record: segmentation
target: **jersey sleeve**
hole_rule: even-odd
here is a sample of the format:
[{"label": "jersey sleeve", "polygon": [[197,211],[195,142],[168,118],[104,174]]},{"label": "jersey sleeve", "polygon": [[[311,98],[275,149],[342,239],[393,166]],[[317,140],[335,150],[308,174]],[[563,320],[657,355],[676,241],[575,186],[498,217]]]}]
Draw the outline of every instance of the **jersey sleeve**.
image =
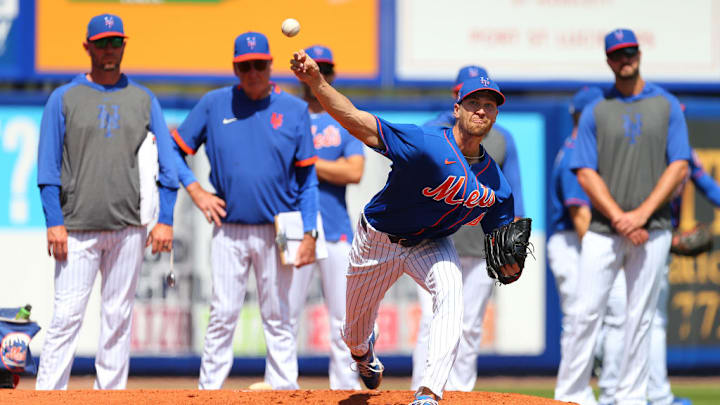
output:
[{"label": "jersey sleeve", "polygon": [[49,98],[43,111],[38,146],[37,183],[40,188],[41,200],[47,228],[64,224],[60,200],[61,176],[62,155],[65,132],[65,117],[63,109],[63,95],[69,86],[64,86],[53,92]]},{"label": "jersey sleeve", "polygon": [[594,108],[601,99],[599,99],[583,109],[578,125],[576,145],[569,164],[570,169],[575,170],[582,168],[589,168],[597,171],[597,149],[596,126],[594,115]]},{"label": "jersey sleeve", "polygon": [[314,164],[318,159],[314,145],[310,118],[307,107],[300,116],[296,130],[298,135],[298,143],[295,155],[295,168],[297,185],[299,192],[298,198],[299,208],[303,222],[303,230],[306,232],[317,228],[317,214],[319,210],[319,202],[318,181]]},{"label": "jersey sleeve", "polygon": [[486,169],[482,169],[477,175],[478,180],[482,186],[491,189],[495,194],[495,203],[490,207],[481,221],[481,225],[484,232],[488,233],[497,228],[513,221],[516,215],[514,209],[514,197],[509,184],[496,162],[492,159],[488,157],[489,163]]},{"label": "jersey sleeve", "polygon": [[561,190],[561,199],[563,206],[567,207],[576,206],[590,206],[590,202],[589,198],[578,182],[577,177],[570,169],[563,169],[560,176]]},{"label": "jersey sleeve", "polygon": [[311,129],[311,122],[307,106],[303,113],[299,115],[296,131],[298,135],[298,141],[294,156],[295,160],[294,166],[303,167],[314,165],[318,158],[314,145],[312,132]]},{"label": "jersey sleeve", "polygon": [[158,188],[160,208],[159,211],[158,222],[168,225],[173,225],[173,213],[179,187],[178,180],[178,174],[174,158],[172,140],[159,103],[156,97],[152,96],[150,120],[150,129],[155,135],[157,141],[159,174],[158,177]]},{"label": "jersey sleeve", "polygon": [[173,131],[172,136],[178,146],[185,154],[194,155],[199,147],[206,141],[206,133],[209,116],[209,107],[210,101],[208,95],[204,95],[200,100],[193,108],[179,127]]},{"label": "jersey sleeve", "polygon": [[379,148],[372,148],[377,152],[387,157],[395,163],[403,163],[412,160],[412,156],[418,149],[418,143],[424,142],[423,131],[418,126],[410,124],[392,124],[376,116],[378,133],[382,141],[383,145]]},{"label": "jersey sleeve", "polygon": [[705,171],[694,150],[691,151],[692,158],[690,161],[690,177],[695,185],[716,207],[720,207],[720,185]]},{"label": "jersey sleeve", "polygon": [[690,149],[687,125],[680,104],[673,95],[666,95],[670,103],[670,109],[666,153],[666,158],[668,164],[678,160],[691,160]]},{"label": "jersey sleeve", "polygon": [[522,217],[525,215],[522,194],[522,187],[518,155],[516,146],[512,136],[504,131],[500,131],[506,141],[506,153],[505,160],[503,164],[502,171],[508,182],[512,191],[514,202],[515,215],[518,217]]}]

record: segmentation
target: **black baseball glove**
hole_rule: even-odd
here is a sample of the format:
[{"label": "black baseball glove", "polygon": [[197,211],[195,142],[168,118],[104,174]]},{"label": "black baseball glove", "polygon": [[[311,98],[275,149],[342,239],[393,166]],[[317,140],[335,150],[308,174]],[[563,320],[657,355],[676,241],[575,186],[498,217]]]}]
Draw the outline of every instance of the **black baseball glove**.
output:
[{"label": "black baseball glove", "polygon": [[702,253],[707,252],[712,250],[713,242],[713,238],[712,233],[707,225],[700,223],[691,230],[683,232],[677,231],[673,232],[673,235],[671,247],[671,252],[678,255],[687,256],[696,256]]},{"label": "black baseball glove", "polygon": [[[488,275],[503,284],[509,284],[517,280],[522,273],[524,266],[525,259],[528,253],[529,241],[531,230],[531,218],[522,218],[514,222],[500,227],[485,235],[485,247]],[[513,275],[507,276],[502,274],[501,267],[506,264],[510,265],[514,263],[518,263],[519,271]]]}]

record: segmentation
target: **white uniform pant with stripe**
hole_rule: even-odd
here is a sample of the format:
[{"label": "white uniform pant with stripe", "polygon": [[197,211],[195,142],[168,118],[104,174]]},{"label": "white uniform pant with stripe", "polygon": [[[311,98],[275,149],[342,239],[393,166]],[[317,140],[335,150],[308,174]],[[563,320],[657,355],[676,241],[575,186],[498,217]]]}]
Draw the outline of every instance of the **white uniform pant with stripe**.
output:
[{"label": "white uniform pant with stripe", "polygon": [[[598,342],[599,350],[597,356],[602,359],[602,372],[598,379],[598,387],[600,392],[599,403],[604,404],[612,403],[618,382],[622,356],[622,349],[624,338],[624,330],[623,326],[626,310],[626,289],[624,277],[618,276],[614,283],[610,295],[607,312],[605,317]],[[649,405],[670,405],[674,398],[667,374],[666,354],[667,350],[666,339],[667,310],[669,291],[668,273],[669,269],[669,262],[664,266],[663,274],[660,278],[659,296],[656,313],[652,321],[650,332],[650,342],[648,393],[647,393]]]},{"label": "white uniform pant with stripe", "polygon": [[648,242],[636,247],[625,237],[614,234],[604,234],[588,231],[583,239],[577,288],[579,294],[577,311],[571,314],[570,336],[568,340],[568,355],[561,359],[555,396],[557,400],[578,402],[582,405],[595,403],[594,399],[588,403],[585,396],[589,383],[595,345],[604,317],[611,288],[619,271],[625,276],[627,291],[627,311],[625,325],[625,336],[618,388],[614,398],[617,405],[645,405],[648,380],[648,363],[650,344],[650,326],[656,309],[659,292],[659,281],[669,253],[671,234],[669,230],[652,230]]},{"label": "white uniform pant with stripe", "polygon": [[351,248],[347,241],[338,241],[336,242],[327,242],[328,257],[313,264],[295,270],[297,277],[292,283],[291,304],[295,319],[299,319],[303,312],[309,286],[314,270],[319,270],[322,283],[322,288],[328,312],[330,353],[329,374],[330,388],[334,390],[357,390],[361,389],[358,377],[358,372],[351,368],[353,361],[348,348],[342,338],[342,328],[345,315],[346,283],[346,273],[348,266],[348,256]]},{"label": "white uniform pant with stripe", "polygon": [[77,339],[87,304],[98,270],[101,274],[101,325],[98,349],[95,360],[96,376],[94,389],[125,389],[127,380],[129,361],[131,319],[137,281],[142,264],[146,237],[146,227],[129,227],[118,231],[68,232],[68,260],[55,263],[53,315],[45,337],[36,384],[38,390],[66,390],[77,343]]},{"label": "white uniform pant with stripe", "polygon": [[376,230],[361,220],[356,233],[350,256],[350,265],[348,273],[346,315],[343,337],[351,352],[357,356],[366,353],[368,349],[368,340],[371,334],[381,301],[387,291],[404,272],[433,296],[433,316],[430,326],[429,348],[424,376],[419,386],[429,388],[436,395],[441,396],[457,353],[457,349],[462,330],[463,309],[462,292],[462,277],[456,251],[450,238],[427,240],[415,246],[406,247],[390,242],[387,234]]},{"label": "white uniform pant with stripe", "polygon": [[257,285],[257,291],[267,350],[265,381],[275,389],[298,389],[297,379],[298,375],[296,343],[297,319],[291,316],[290,305],[291,284],[296,276],[300,276],[292,266],[282,266],[275,242],[275,230],[272,224],[253,225],[237,224],[223,224],[222,227],[214,227],[211,245],[211,256],[213,291],[208,328],[206,333],[199,380],[199,389],[220,389],[231,370],[233,360],[232,341],[238,317],[244,301],[250,267],[254,268]]},{"label": "white uniform pant with stripe", "polygon": [[[445,390],[454,391],[473,391],[477,378],[477,360],[482,337],[483,321],[487,305],[493,291],[494,280],[487,275],[485,258],[466,256],[460,257],[463,285],[463,318],[462,333],[455,362],[451,370]],[[432,297],[427,291],[418,285],[417,292],[422,315],[421,315],[416,346],[413,352],[413,368],[411,390],[417,390],[420,386],[424,374],[428,350],[429,330],[433,313],[432,306]]]}]

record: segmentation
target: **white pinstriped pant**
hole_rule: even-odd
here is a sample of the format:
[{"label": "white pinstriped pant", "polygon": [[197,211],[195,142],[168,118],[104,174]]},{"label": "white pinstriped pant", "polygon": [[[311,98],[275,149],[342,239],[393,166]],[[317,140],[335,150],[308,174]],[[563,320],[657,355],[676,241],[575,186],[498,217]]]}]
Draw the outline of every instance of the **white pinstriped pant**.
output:
[{"label": "white pinstriped pant", "polygon": [[275,230],[272,224],[251,225],[241,224],[224,224],[214,228],[211,246],[211,256],[213,291],[208,329],[206,335],[199,380],[199,389],[220,389],[229,373],[233,362],[232,340],[237,321],[245,296],[249,272],[252,265],[257,283],[258,300],[267,348],[265,381],[275,389],[298,389],[297,379],[298,374],[296,340],[297,318],[292,315],[290,308],[290,291],[294,278],[310,274],[296,272],[293,266],[282,266],[275,242]]},{"label": "white pinstriped pant", "polygon": [[328,311],[330,342],[330,360],[328,372],[329,376],[330,388],[334,390],[357,390],[361,389],[358,377],[358,372],[351,368],[353,361],[348,348],[342,338],[342,327],[345,316],[346,275],[350,246],[347,241],[338,241],[336,242],[327,242],[328,257],[311,264],[295,270],[296,274],[301,273],[301,277],[296,277],[292,284],[291,301],[294,319],[299,319],[303,312],[308,290],[314,271],[318,269],[322,281],[323,293]]},{"label": "white pinstriped pant", "polygon": [[462,330],[463,309],[462,290],[462,277],[459,266],[459,260],[452,241],[448,238],[426,240],[415,246],[405,247],[389,241],[387,234],[376,230],[369,224],[363,225],[361,220],[351,249],[346,298],[346,318],[342,337],[355,356],[367,353],[369,340],[381,301],[387,291],[402,274],[406,273],[433,296],[433,316],[430,327],[429,347],[427,361],[421,385],[441,397],[457,353],[458,345]]},{"label": "white pinstriped pant", "polygon": [[[446,389],[453,391],[473,391],[477,378],[477,360],[482,339],[482,327],[486,308],[493,291],[494,280],[487,275],[485,258],[466,256],[460,257],[463,285],[463,319],[462,334],[458,348],[457,355],[449,376]],[[429,328],[433,313],[432,306],[432,297],[428,292],[418,285],[417,290],[419,303],[422,311],[416,347],[413,352],[413,369],[411,385],[411,390],[417,390],[421,383],[425,370],[428,348]]]},{"label": "white pinstriped pant", "polygon": [[125,389],[127,380],[129,360],[131,319],[137,280],[142,264],[146,235],[146,227],[128,227],[120,231],[68,232],[68,260],[55,263],[53,316],[45,337],[36,384],[38,390],[66,390],[77,343],[77,339],[86,307],[98,270],[102,274],[101,291],[101,326],[99,343],[95,361],[96,372],[95,389]]},{"label": "white pinstriped pant", "polygon": [[606,309],[611,288],[620,270],[626,279],[627,295],[627,311],[625,324],[624,355],[621,363],[618,387],[614,398],[617,405],[645,405],[648,383],[650,339],[650,326],[655,313],[659,294],[659,281],[669,253],[671,234],[669,230],[652,230],[648,242],[636,247],[625,237],[614,234],[603,234],[590,231],[583,237],[577,286],[579,294],[576,313],[570,313],[571,321],[570,335],[568,339],[568,356],[563,356],[559,367],[555,398],[559,400],[577,402],[583,405],[595,405],[595,398],[587,398],[594,348]]}]

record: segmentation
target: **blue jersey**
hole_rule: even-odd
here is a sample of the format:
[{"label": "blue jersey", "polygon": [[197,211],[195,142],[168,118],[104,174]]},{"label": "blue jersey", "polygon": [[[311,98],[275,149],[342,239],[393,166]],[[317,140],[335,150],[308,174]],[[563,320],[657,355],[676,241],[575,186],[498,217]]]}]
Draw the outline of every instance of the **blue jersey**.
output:
[{"label": "blue jersey", "polygon": [[[499,125],[494,124],[491,131],[495,131],[504,138],[505,144],[503,158],[493,156],[499,164],[503,174],[510,185],[513,195],[515,215],[521,217],[525,216],[522,194],[522,189],[519,164],[518,152],[513,138],[507,129]],[[452,128],[456,122],[453,111],[447,111],[440,114],[435,118],[422,125],[429,128],[437,127],[446,128]]]},{"label": "blue jersey", "polygon": [[225,200],[227,215],[222,221],[228,223],[255,224],[273,223],[275,215],[281,212],[301,210],[305,231],[316,228],[317,208],[317,179],[313,163],[317,160],[311,133],[307,103],[275,86],[268,97],[258,100],[249,99],[239,85],[212,90],[202,97],[173,135],[177,143],[179,179],[186,186],[197,181],[182,157],[182,153],[193,154],[203,143],[211,166],[210,181],[219,197]]},{"label": "blue jersey", "polygon": [[[340,158],[346,158],[351,156],[364,154],[364,144],[351,135],[326,112],[311,115],[311,129],[314,139],[314,145],[319,159],[334,161]],[[352,240],[352,230],[346,204],[346,186],[320,181],[319,186],[319,203],[325,237],[327,241]]]},{"label": "blue jersey", "polygon": [[551,193],[550,197],[551,211],[551,220],[550,235],[559,231],[570,230],[574,230],[574,225],[569,214],[569,207],[576,206],[590,206],[590,202],[588,197],[580,185],[575,174],[571,170],[569,166],[571,155],[575,147],[575,139],[574,135],[567,138],[563,146],[558,152],[555,159],[551,174]]},{"label": "blue jersey", "polygon": [[496,163],[487,154],[479,163],[468,165],[455,141],[452,131],[446,128],[429,129],[407,124],[395,124],[376,118],[378,132],[384,147],[376,150],[393,162],[385,187],[365,206],[364,213],[369,223],[378,230],[411,240],[449,236],[465,224],[476,225],[482,220],[483,229],[487,232],[512,221],[514,217],[513,199],[510,187]]},{"label": "blue jersey", "polygon": [[[688,177],[702,194],[706,196],[715,207],[720,207],[720,186],[704,169],[695,151],[691,149],[691,154],[692,158],[689,162],[689,172]],[[676,192],[671,200],[672,216],[672,222],[673,228],[677,228],[679,225],[680,212],[682,201],[682,196],[684,188],[687,183],[687,179],[685,179]]]}]

